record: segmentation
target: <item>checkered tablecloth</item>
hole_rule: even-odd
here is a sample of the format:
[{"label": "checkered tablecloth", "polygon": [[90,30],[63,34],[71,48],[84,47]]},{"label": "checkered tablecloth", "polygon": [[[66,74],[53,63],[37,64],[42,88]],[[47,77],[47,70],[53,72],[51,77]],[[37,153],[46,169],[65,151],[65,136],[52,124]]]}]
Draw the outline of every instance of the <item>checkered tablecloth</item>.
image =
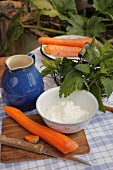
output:
[{"label": "checkered tablecloth", "polygon": [[[65,161],[57,158],[46,159],[42,160],[29,161],[23,162],[11,163],[3,164],[5,163],[0,163],[0,170],[51,170],[113,170],[113,113],[108,111],[104,113],[99,111],[97,113],[90,122],[88,126],[84,129],[90,148],[90,153],[78,157],[82,158],[92,164],[92,166],[91,167],[87,165],[69,161]],[[40,52],[39,48],[33,51],[35,53],[36,57],[36,66],[40,71],[40,67],[42,64],[41,59],[42,61],[43,57]],[[3,106],[5,105],[2,100],[0,95],[0,132],[2,128],[2,119],[7,116],[4,112],[3,110]],[[53,80],[50,77],[44,78],[45,88],[46,89],[50,88],[54,86]],[[109,101],[104,100],[104,102],[108,102],[111,105],[113,105],[113,95],[111,95],[109,99]],[[33,114],[38,112],[35,110],[33,110],[32,113]],[[31,114],[30,112],[25,113],[27,114]]]}]

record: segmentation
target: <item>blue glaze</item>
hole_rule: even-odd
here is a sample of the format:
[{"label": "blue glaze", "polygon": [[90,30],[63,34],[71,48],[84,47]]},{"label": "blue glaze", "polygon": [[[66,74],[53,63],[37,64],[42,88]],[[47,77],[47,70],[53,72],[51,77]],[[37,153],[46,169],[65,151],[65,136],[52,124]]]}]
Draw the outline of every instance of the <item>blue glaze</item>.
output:
[{"label": "blue glaze", "polygon": [[29,67],[12,70],[11,70],[8,68],[6,68],[2,78],[2,97],[6,104],[18,108],[23,111],[27,111],[35,108],[36,102],[36,100],[39,96],[44,90],[44,85],[43,80],[41,75],[37,69],[34,65],[35,64],[31,64]]},{"label": "blue glaze", "polygon": [[35,55],[32,53],[28,53],[27,55],[33,58],[35,64]]}]

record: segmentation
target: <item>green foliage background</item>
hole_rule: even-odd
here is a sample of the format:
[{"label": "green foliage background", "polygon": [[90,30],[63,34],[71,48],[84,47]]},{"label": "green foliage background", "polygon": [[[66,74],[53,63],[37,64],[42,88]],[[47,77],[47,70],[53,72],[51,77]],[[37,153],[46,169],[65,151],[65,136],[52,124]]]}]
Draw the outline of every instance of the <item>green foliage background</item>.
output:
[{"label": "green foliage background", "polygon": [[[92,37],[94,36],[98,39],[103,42],[105,41],[102,35],[102,33],[106,32],[107,31],[109,26],[113,26],[113,1],[111,0],[102,0],[104,1],[98,0],[94,0],[91,9],[92,7],[94,11],[89,18],[87,14],[86,9],[79,14],[76,7],[76,1],[74,0],[45,0],[29,0],[29,2],[25,0],[23,0],[24,5],[22,9],[13,17],[9,25],[9,28],[7,34],[7,42],[3,46],[1,49],[0,54],[2,54],[6,53],[10,51],[11,43],[13,40],[17,40],[22,33],[23,33],[25,29],[30,29],[30,28],[34,29],[38,29],[46,32],[46,33],[50,32],[57,35],[65,34],[70,35],[70,34],[74,34]],[[42,15],[51,17],[52,18],[56,18],[56,17],[60,19],[60,25],[63,29],[59,30],[48,28],[44,28],[41,24],[41,17]],[[24,23],[22,23],[22,16],[28,12],[28,6],[29,8],[33,7],[34,5],[37,9],[35,11],[30,13],[34,18],[35,22],[37,20],[34,25],[27,25]],[[0,14],[1,14],[5,11],[0,10]]]}]

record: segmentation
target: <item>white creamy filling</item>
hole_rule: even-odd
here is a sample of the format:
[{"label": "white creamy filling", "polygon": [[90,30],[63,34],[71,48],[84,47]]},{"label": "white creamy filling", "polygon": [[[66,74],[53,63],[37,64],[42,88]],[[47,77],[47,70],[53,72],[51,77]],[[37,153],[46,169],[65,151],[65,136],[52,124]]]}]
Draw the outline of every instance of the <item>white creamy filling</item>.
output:
[{"label": "white creamy filling", "polygon": [[81,109],[80,106],[73,105],[75,104],[71,101],[62,101],[57,104],[52,106],[49,106],[44,115],[44,116],[50,120],[61,123],[77,123],[83,121],[89,117],[90,115],[90,113],[88,111],[84,110]]}]

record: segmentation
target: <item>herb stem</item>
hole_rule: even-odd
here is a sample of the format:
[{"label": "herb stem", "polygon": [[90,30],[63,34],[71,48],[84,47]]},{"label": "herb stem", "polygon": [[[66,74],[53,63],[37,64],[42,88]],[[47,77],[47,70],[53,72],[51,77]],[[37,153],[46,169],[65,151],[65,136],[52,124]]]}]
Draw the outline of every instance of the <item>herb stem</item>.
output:
[{"label": "herb stem", "polygon": [[113,23],[109,24],[107,24],[106,27],[108,27],[113,26]]},{"label": "herb stem", "polygon": [[21,23],[19,24],[21,24],[23,28],[33,29],[37,29],[49,32],[61,34],[68,34],[66,32],[52,29],[40,27],[40,26],[29,25],[25,25]]},{"label": "herb stem", "polygon": [[96,82],[97,78],[97,77],[93,79],[93,82],[92,80],[89,86],[89,89],[93,83]]},{"label": "herb stem", "polygon": [[110,21],[111,23],[111,19],[105,18],[103,18],[103,21],[108,21],[106,22]]}]

